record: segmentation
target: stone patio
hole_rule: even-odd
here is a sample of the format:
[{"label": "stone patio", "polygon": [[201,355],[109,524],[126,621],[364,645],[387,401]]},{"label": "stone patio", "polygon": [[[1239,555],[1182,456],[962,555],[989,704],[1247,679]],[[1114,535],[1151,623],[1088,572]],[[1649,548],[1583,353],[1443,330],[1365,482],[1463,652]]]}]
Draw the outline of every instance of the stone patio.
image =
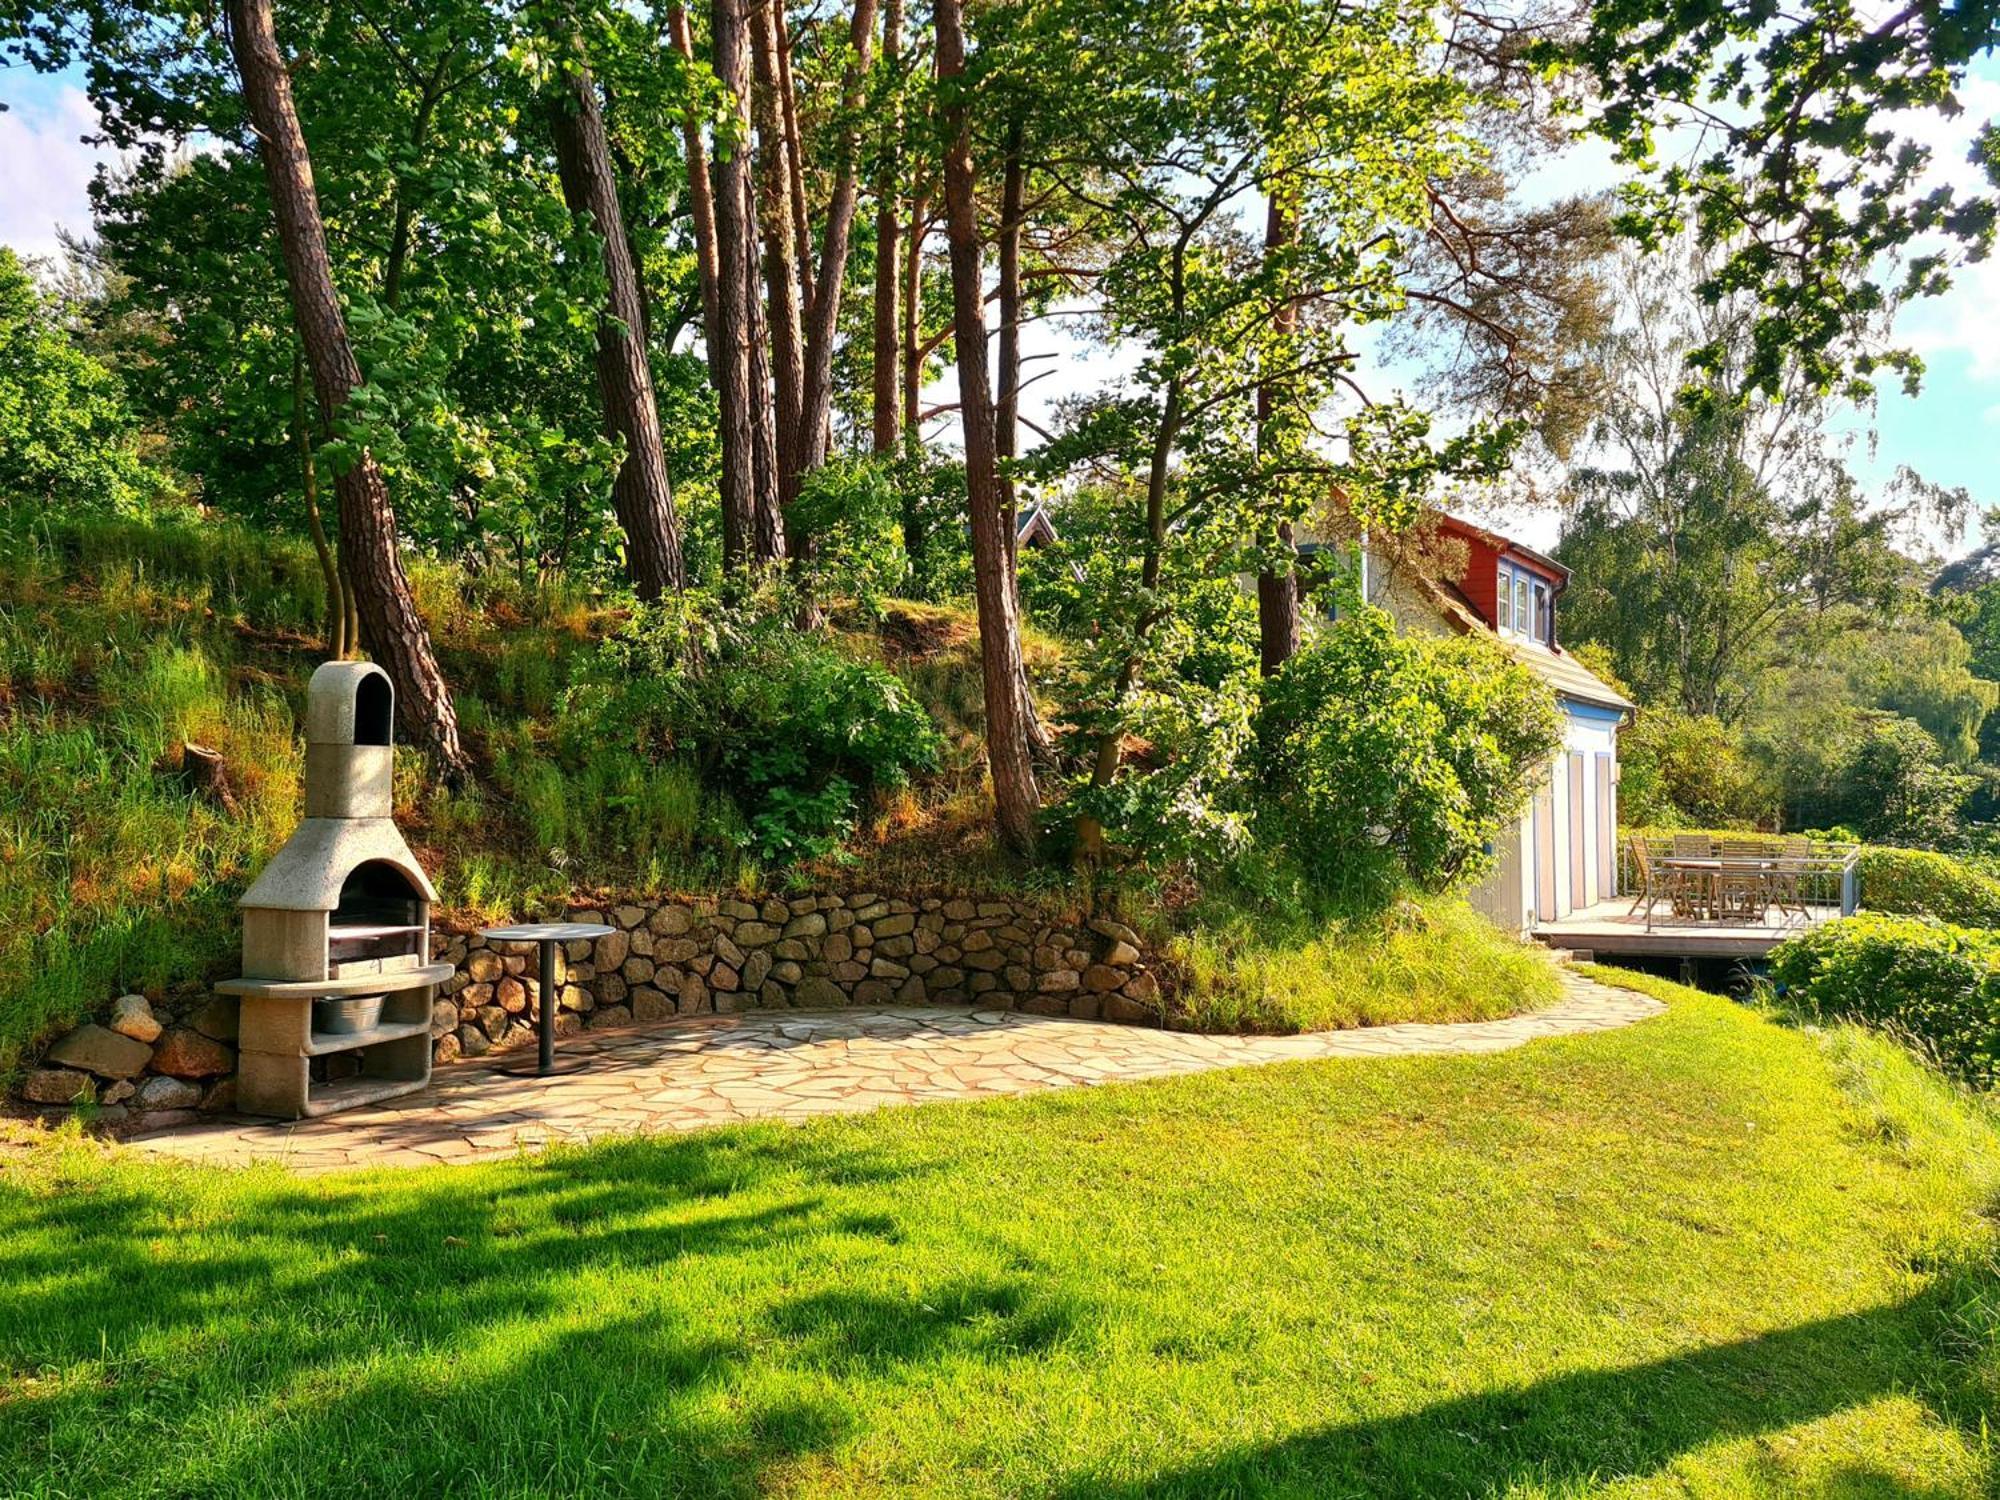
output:
[{"label": "stone patio", "polygon": [[426,1091],[386,1104],[299,1123],[211,1122],[133,1139],[128,1149],[230,1166],[272,1160],[304,1173],[370,1166],[489,1161],[555,1141],[582,1142],[600,1136],[679,1131],[760,1118],[793,1121],[896,1104],[990,1097],[1285,1061],[1500,1052],[1540,1038],[1618,1029],[1663,1011],[1658,1001],[1564,972],[1564,998],[1546,1011],[1485,1023],[1397,1025],[1284,1037],[1210,1036],[1001,1011],[922,1007],[810,1012],[747,1012],[567,1038],[561,1055],[590,1059],[586,1070],[545,1080],[507,1077],[473,1062],[441,1067]]}]

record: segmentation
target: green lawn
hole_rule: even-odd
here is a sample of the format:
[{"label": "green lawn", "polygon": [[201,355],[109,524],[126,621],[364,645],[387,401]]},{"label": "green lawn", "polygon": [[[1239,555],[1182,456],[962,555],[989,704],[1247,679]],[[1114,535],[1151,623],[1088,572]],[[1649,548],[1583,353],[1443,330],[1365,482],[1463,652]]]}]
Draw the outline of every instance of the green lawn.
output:
[{"label": "green lawn", "polygon": [[2000,1142],[1990,1118],[1867,1037],[1789,1031],[1728,1003],[1668,987],[1672,1012],[1640,1027],[1486,1058],[1304,1064],[1143,1085],[602,1147],[497,1166],[316,1180],[107,1163],[85,1145],[18,1155],[0,1180],[0,1489],[19,1494],[920,1495],[1988,1495],[2000,1470],[1985,1424],[2000,1396],[2000,1293],[1986,1208],[2000,1189]]}]

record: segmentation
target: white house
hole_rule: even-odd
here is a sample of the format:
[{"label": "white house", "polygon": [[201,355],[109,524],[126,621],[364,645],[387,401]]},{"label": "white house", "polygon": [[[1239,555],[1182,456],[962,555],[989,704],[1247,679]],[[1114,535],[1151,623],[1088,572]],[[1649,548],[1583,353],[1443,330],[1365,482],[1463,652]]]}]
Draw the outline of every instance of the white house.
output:
[{"label": "white house", "polygon": [[1504,926],[1524,930],[1617,895],[1618,730],[1635,706],[1561,647],[1557,627],[1560,599],[1571,575],[1566,567],[1532,548],[1462,519],[1439,513],[1428,518],[1413,537],[1399,540],[1394,555],[1378,543],[1363,548],[1364,587],[1370,600],[1393,613],[1405,627],[1487,633],[1553,688],[1565,715],[1564,743],[1526,809],[1497,843],[1495,870],[1469,894],[1474,905]]}]

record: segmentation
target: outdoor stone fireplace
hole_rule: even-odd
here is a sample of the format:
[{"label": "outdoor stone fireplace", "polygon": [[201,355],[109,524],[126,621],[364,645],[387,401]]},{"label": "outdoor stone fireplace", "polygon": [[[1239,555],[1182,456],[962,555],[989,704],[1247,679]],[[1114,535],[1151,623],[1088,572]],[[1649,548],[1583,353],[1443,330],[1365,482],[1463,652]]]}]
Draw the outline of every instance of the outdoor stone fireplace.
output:
[{"label": "outdoor stone fireplace", "polygon": [[394,688],[379,666],[336,661],[319,667],[309,684],[306,716],[305,819],[240,900],[244,913],[243,976],[217,985],[219,993],[240,997],[236,1102],[242,1112],[294,1119],[319,1115],[421,1089],[429,1081],[432,1052],[429,1036],[434,988],[453,968],[429,961],[429,915],[435,892],[392,819]]}]

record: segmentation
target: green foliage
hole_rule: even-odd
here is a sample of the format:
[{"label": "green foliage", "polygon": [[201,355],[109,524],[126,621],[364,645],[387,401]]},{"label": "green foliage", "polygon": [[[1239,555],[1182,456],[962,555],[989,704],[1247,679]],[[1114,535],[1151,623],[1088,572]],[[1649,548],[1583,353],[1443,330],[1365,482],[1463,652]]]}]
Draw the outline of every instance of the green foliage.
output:
[{"label": "green foliage", "polygon": [[1929,918],[1864,913],[1819,926],[1788,940],[1771,954],[1771,976],[1789,1001],[1819,1016],[1860,1021],[1885,1029],[1933,1058],[1943,1069],[1983,1090],[2000,1081],[2000,934],[1954,926]]},{"label": "green foliage", "polygon": [[1858,869],[1862,904],[1869,910],[1896,915],[1930,917],[1959,926],[1987,928],[2000,927],[2000,881],[1961,859],[1935,851],[1869,846],[1861,850]]},{"label": "green foliage", "polygon": [[733,793],[749,821],[744,841],[760,858],[782,862],[828,853],[852,826],[867,792],[902,786],[916,772],[935,766],[940,748],[937,730],[900,681],[885,669],[846,654],[826,638],[797,631],[789,600],[779,593],[740,600],[693,591],[641,610],[599,649],[562,701],[558,740],[569,757],[610,749],[654,763],[682,757]]},{"label": "green foliage", "polygon": [[1755,764],[1743,750],[1739,739],[1711,715],[1690,715],[1670,706],[1644,709],[1619,735],[1619,804],[1621,817],[1634,827],[1725,827],[1755,824],[1770,816],[1773,804]]},{"label": "green foliage", "polygon": [[1526,802],[1535,775],[1561,745],[1561,714],[1548,688],[1486,640],[1400,635],[1387,615],[1364,606],[1347,614],[1270,680],[1257,728],[1260,750],[1258,832],[1350,910],[1381,906],[1407,882],[1429,892],[1475,877],[1487,867],[1489,845]]},{"label": "green foliage", "polygon": [[1789,827],[1851,827],[1869,841],[1923,845],[1947,844],[1959,833],[1962,813],[1976,779],[1950,766],[1935,739],[1914,721],[1883,712],[1838,710],[1796,720],[1788,730],[1774,725],[1768,745],[1782,791],[1784,820]]},{"label": "green foliage", "polygon": [[902,532],[903,499],[896,482],[897,466],[862,458],[836,458],[804,477],[799,495],[786,512],[787,533],[809,538],[814,589],[822,595],[852,597],[871,613],[879,611],[882,599],[905,592],[912,571]]},{"label": "green foliage", "polygon": [[161,483],[137,455],[137,426],[118,377],[78,346],[13,251],[0,245],[0,505],[13,521],[24,511],[129,511],[149,501]]},{"label": "green foliage", "polygon": [[[1591,129],[1614,147],[1620,164],[1646,174],[1625,184],[1620,228],[1655,254],[1690,228],[1718,258],[1703,289],[1710,298],[1741,291],[1756,305],[1748,385],[1776,397],[1794,384],[1871,400],[1877,370],[1900,370],[1913,391],[1923,362],[1912,350],[1882,348],[1884,311],[1949,288],[1955,262],[1982,259],[1993,242],[1995,134],[1988,126],[1969,153],[1985,177],[1971,190],[1945,180],[1921,122],[1935,115],[1959,115],[1972,66],[2000,40],[2000,14],[1983,2],[1940,11],[1916,4],[1887,15],[1843,3],[1800,7],[1668,6],[1653,0],[1592,0],[1588,24],[1562,40],[1535,44],[1544,61],[1566,61],[1588,75]],[[1711,369],[1727,352],[1714,343],[1695,350],[1697,366]]]}]

